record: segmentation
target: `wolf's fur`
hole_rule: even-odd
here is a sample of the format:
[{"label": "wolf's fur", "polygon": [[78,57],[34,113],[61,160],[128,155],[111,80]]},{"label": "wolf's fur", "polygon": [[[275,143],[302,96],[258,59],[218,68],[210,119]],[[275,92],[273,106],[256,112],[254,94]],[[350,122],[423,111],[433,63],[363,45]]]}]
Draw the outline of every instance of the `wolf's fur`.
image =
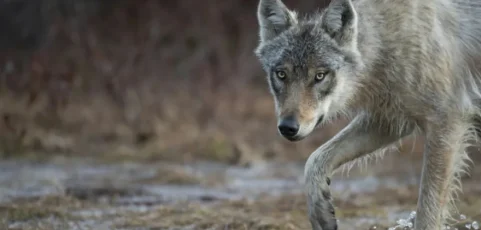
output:
[{"label": "wolf's fur", "polygon": [[[276,110],[279,122],[288,117],[294,117],[299,129],[295,136],[289,136],[288,140],[297,141],[309,135],[319,123],[324,124],[342,115],[347,115],[353,118],[349,125],[313,153],[306,162],[305,171],[306,187],[310,220],[314,230],[331,230],[337,228],[329,187],[329,178],[336,169],[345,164],[372,155],[394,145],[406,136],[414,134],[425,136],[425,148],[423,168],[415,226],[416,230],[439,230],[453,211],[453,195],[460,190],[460,176],[467,171],[468,155],[464,152],[468,144],[475,139],[481,120],[481,64],[481,0],[333,0],[328,7],[305,18],[290,10],[279,0],[260,0],[257,13],[260,27],[260,42],[255,52],[268,76],[269,85],[275,100]],[[315,76],[324,76],[323,80],[315,82]]]}]

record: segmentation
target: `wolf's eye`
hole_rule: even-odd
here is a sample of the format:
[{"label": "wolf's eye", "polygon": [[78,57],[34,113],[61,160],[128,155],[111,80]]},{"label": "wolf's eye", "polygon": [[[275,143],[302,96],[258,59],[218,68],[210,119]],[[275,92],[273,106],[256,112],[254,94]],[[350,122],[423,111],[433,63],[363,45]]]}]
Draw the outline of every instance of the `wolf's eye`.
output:
[{"label": "wolf's eye", "polygon": [[324,80],[325,77],[328,73],[328,71],[323,71],[325,72],[320,72],[316,74],[315,79],[318,83],[319,82],[323,80]]},{"label": "wolf's eye", "polygon": [[287,74],[283,71],[276,71],[275,73],[278,78],[282,80],[285,79],[286,75]]}]

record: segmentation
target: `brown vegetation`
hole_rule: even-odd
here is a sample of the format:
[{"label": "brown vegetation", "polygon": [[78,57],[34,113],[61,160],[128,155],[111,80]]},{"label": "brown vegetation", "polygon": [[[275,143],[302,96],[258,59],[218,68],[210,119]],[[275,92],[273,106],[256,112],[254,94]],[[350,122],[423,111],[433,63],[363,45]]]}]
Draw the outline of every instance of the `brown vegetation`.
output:
[{"label": "brown vegetation", "polygon": [[[52,12],[59,8],[64,13],[51,13],[47,19],[44,13],[32,14],[21,22],[28,24],[43,19],[43,30],[29,31],[33,41],[42,41],[23,49],[4,49],[0,64],[1,72],[0,110],[1,114],[1,145],[4,155],[8,156],[31,152],[59,152],[63,153],[120,155],[173,160],[187,160],[195,158],[206,158],[235,163],[244,161],[254,156],[271,158],[281,156],[303,158],[333,132],[327,128],[302,143],[290,144],[277,134],[272,100],[262,71],[253,53],[257,40],[256,1],[157,1],[151,0],[121,1],[101,4],[95,1],[77,2],[86,9],[72,14],[73,5],[52,0],[44,2]],[[323,5],[318,1],[305,1],[301,4],[294,1],[286,1],[290,6],[305,9]],[[23,7],[35,7],[42,9],[47,7],[23,3]]]}]

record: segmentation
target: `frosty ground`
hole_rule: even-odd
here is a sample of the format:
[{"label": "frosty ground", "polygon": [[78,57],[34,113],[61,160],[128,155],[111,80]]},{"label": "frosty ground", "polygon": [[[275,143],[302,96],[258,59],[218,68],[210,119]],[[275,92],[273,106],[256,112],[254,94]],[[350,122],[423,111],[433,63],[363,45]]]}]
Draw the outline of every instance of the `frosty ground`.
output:
[{"label": "frosty ground", "polygon": [[[12,159],[0,161],[0,229],[173,229],[310,229],[306,213],[306,204],[302,189],[304,164],[295,162],[275,162],[261,161],[242,166],[205,161],[186,164],[167,162],[104,161],[93,158],[51,157],[42,160]],[[331,186],[335,199],[340,229],[385,229],[396,226],[399,219],[407,218],[415,208],[421,164],[408,154],[392,154],[377,162],[372,162],[363,168],[356,167],[348,173],[339,171],[334,178]],[[481,184],[478,179],[481,174],[480,169],[471,171],[471,177],[466,177],[458,205],[461,214],[465,215],[457,225],[459,229],[467,229],[465,224],[481,220]],[[467,225],[472,229],[477,226]]]}]

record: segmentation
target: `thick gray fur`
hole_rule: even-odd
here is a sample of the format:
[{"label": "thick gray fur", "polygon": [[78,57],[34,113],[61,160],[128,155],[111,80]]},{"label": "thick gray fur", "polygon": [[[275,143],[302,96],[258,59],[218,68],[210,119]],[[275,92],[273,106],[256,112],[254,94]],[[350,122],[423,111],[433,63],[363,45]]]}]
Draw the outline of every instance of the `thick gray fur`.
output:
[{"label": "thick gray fur", "polygon": [[[346,164],[375,154],[389,147],[395,146],[405,137],[412,135],[423,135],[425,142],[424,158],[415,225],[414,230],[439,230],[455,211],[454,196],[461,186],[460,177],[467,169],[469,158],[465,151],[469,143],[477,137],[476,132],[481,116],[481,91],[479,87],[481,76],[481,0],[333,0],[328,7],[307,17],[300,17],[278,0],[260,0],[257,13],[260,29],[260,42],[255,52],[268,76],[269,87],[274,97],[278,121],[293,116],[300,125],[296,136],[287,138],[292,141],[298,141],[306,137],[317,127],[343,115],[352,118],[350,124],[310,155],[305,166],[305,182],[310,222],[314,230],[332,230],[337,228],[329,187],[329,179],[336,169]],[[323,77],[315,81],[316,74]]]}]

